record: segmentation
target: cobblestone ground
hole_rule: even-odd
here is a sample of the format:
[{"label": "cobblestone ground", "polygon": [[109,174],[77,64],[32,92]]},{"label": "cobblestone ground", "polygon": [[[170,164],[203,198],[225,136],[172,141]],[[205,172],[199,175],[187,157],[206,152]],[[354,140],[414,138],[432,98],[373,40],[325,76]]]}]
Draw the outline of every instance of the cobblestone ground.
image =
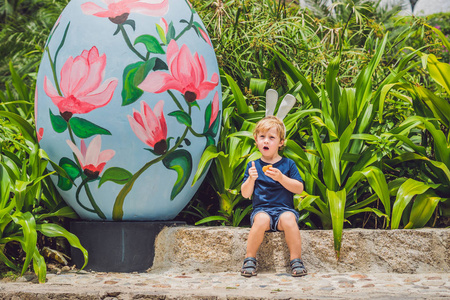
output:
[{"label": "cobblestone ground", "polygon": [[294,278],[285,273],[262,273],[255,277],[247,278],[242,277],[238,272],[212,273],[158,273],[154,272],[140,273],[109,273],[68,270],[53,274],[48,274],[47,284],[37,284],[34,275],[26,275],[14,281],[3,279],[0,283],[0,299],[104,299],[108,300],[121,299],[450,299],[450,274],[446,273],[407,274],[385,273],[364,274],[356,273],[311,273],[304,277]]}]

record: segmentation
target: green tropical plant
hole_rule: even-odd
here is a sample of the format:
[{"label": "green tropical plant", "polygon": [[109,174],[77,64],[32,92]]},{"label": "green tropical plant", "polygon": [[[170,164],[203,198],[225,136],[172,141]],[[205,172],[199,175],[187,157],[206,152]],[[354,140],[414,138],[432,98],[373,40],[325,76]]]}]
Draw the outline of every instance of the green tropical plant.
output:
[{"label": "green tropical plant", "polygon": [[[376,108],[380,107],[380,101],[390,90],[386,88],[398,83],[405,73],[417,64],[407,65],[414,56],[408,55],[402,58],[395,69],[381,82],[374,88],[372,79],[385,51],[388,36],[385,36],[378,46],[372,59],[359,75],[353,88],[341,88],[338,83],[338,76],[340,57],[336,57],[328,66],[325,84],[316,91],[306,79],[285,57],[278,53],[279,60],[289,82],[302,84],[297,94],[302,101],[311,107],[320,109],[321,113],[310,117],[302,124],[296,125],[304,140],[288,141],[285,154],[294,160],[301,169],[301,174],[305,181],[305,189],[309,194],[299,203],[299,209],[308,211],[318,216],[324,228],[333,228],[336,255],[339,259],[343,226],[345,221],[353,215],[363,212],[371,212],[386,218],[385,227],[389,225],[391,218],[390,188],[382,171],[384,167],[383,158],[393,149],[397,148],[400,142],[390,137],[409,134],[410,130],[417,126],[418,122],[413,120],[407,121],[381,135],[372,131],[377,120]],[[380,198],[384,211],[368,205]],[[372,193],[374,197],[368,197],[368,201],[359,202],[359,197]],[[301,144],[307,149],[302,152]],[[379,147],[385,142],[385,147]]]},{"label": "green tropical plant", "polygon": [[[205,168],[211,164],[210,172],[210,176],[207,176],[207,180],[213,188],[219,198],[219,211],[220,215],[206,217],[197,222],[196,225],[207,223],[213,221],[218,221],[224,224],[235,226],[239,226],[243,219],[250,211],[252,207],[240,194],[240,190],[246,166],[249,161],[256,159],[259,155],[251,133],[254,127],[253,123],[241,119],[242,114],[250,112],[242,93],[235,82],[230,76],[226,75],[226,81],[232,91],[232,95],[225,96],[222,123],[222,131],[220,139],[217,145],[212,145],[207,148],[203,154],[193,181],[193,185],[201,175],[203,175]],[[256,85],[251,84],[251,87],[255,86],[254,90],[256,91]],[[241,207],[243,203],[245,207]]]},{"label": "green tropical plant", "polygon": [[29,74],[31,75],[26,82],[31,84],[36,75],[35,73],[41,59],[45,43],[53,26],[64,7],[70,1],[66,0],[52,1],[54,0],[10,0],[0,2],[0,39],[3,43],[0,43],[0,87],[3,87],[6,82],[10,81],[10,75],[8,65],[9,61],[14,61],[17,70],[22,74]]},{"label": "green tropical plant", "polygon": [[[417,137],[395,136],[410,148],[392,160],[391,165],[395,166],[401,163],[413,161],[419,162],[418,167],[421,173],[425,175],[427,182],[416,181],[411,179],[408,183],[408,189],[420,191],[411,206],[404,212],[412,197],[398,197],[395,204],[398,208],[392,228],[398,228],[402,217],[405,228],[412,228],[423,227],[429,220],[440,203],[440,215],[450,217],[449,203],[450,193],[450,133],[450,104],[449,100],[450,90],[450,66],[446,63],[442,63],[432,54],[426,54],[419,51],[413,51],[420,57],[432,80],[435,85],[428,84],[434,91],[413,82],[401,83],[391,88],[403,89],[412,95],[415,111],[418,116],[408,118],[416,121],[422,130],[420,139],[422,146],[417,143]],[[439,29],[431,28],[442,40],[444,45],[450,49],[450,44]]]},{"label": "green tropical plant", "polygon": [[[45,152],[39,146],[36,136],[36,131],[25,117],[31,118],[33,103],[29,103],[32,98],[33,91],[25,85],[21,77],[17,76],[11,65],[13,77],[13,85],[18,90],[14,91],[22,98],[13,101],[10,93],[6,93],[8,102],[1,103],[0,118],[3,126],[0,132],[0,253],[0,260],[7,266],[17,271],[21,263],[19,251],[12,256],[7,254],[6,248],[22,249],[25,253],[21,274],[25,272],[31,263],[40,282],[45,282],[46,274],[46,262],[40,252],[38,240],[38,234],[49,238],[58,237],[65,237],[73,247],[78,248],[82,251],[85,259],[84,267],[87,263],[88,256],[87,252],[81,245],[77,237],[69,232],[59,224],[62,218],[77,218],[76,213],[62,201],[49,177],[56,173],[69,179],[65,171],[50,160]],[[48,171],[49,163],[55,171]],[[7,98],[2,96],[1,100]]]},{"label": "green tropical plant", "polygon": [[192,1],[207,28],[215,49],[219,66],[236,81],[241,90],[249,86],[250,78],[257,78],[267,80],[272,88],[276,89],[285,85],[284,78],[274,62],[274,55],[269,49],[274,46],[286,56],[291,58],[302,68],[311,69],[312,76],[320,76],[324,69],[322,61],[324,58],[323,45],[314,31],[314,18],[300,9],[298,5],[293,2],[288,3],[282,0],[244,1],[236,1],[232,0],[224,1]]}]

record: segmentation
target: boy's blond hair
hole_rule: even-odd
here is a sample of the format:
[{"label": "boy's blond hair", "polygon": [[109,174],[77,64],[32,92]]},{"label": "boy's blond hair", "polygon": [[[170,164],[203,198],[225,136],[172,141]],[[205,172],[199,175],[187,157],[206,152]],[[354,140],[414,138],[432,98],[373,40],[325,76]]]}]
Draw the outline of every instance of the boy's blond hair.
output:
[{"label": "boy's blond hair", "polygon": [[281,141],[283,141],[284,143],[285,137],[285,127],[283,123],[278,117],[274,116],[266,116],[257,123],[253,133],[255,140],[256,140],[259,133],[262,132],[266,132],[272,128],[276,128]]}]

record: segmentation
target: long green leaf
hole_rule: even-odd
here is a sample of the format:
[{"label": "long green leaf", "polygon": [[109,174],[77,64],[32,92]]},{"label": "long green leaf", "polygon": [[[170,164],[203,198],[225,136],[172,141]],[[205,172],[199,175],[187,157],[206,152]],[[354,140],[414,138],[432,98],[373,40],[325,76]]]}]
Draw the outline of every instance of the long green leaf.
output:
[{"label": "long green leaf", "polygon": [[13,123],[18,126],[19,129],[27,140],[37,143],[36,134],[34,129],[25,119],[20,116],[16,114],[5,111],[0,111],[0,116],[6,117]]},{"label": "long green leaf", "polygon": [[87,265],[88,261],[88,252],[81,244],[77,236],[71,233],[64,228],[56,224],[52,223],[46,224],[38,224],[35,229],[39,231],[44,235],[48,237],[65,237],[72,247],[79,249],[82,251],[84,259],[84,263],[81,269],[82,269]]},{"label": "long green leaf", "polygon": [[39,284],[40,283],[45,283],[46,279],[47,268],[46,263],[44,257],[40,254],[38,249],[36,245],[33,257],[33,266],[35,273],[38,277]]},{"label": "long green leaf", "polygon": [[269,47],[274,53],[278,56],[282,71],[295,83],[299,81],[302,83],[302,89],[309,98],[314,109],[315,108],[320,108],[319,103],[320,103],[319,98],[311,86],[309,82],[286,58],[286,57],[277,51]]},{"label": "long green leaf", "polygon": [[239,87],[232,77],[226,74],[226,79],[232,91],[236,104],[237,109],[239,114],[244,114],[249,112],[249,110],[245,99],[244,96],[239,88]]},{"label": "long green leaf", "polygon": [[[9,199],[10,198],[10,194],[11,180],[7,171],[5,167],[1,164],[0,165],[0,211],[6,207]],[[0,220],[1,218],[2,217],[0,213]]]},{"label": "long green leaf", "polygon": [[330,206],[330,212],[332,221],[333,229],[334,243],[334,247],[337,259],[339,260],[340,256],[340,252],[342,239],[342,235],[344,219],[344,214],[346,202],[346,197],[347,193],[345,189],[335,192],[336,191],[327,190],[327,196]]},{"label": "long green leaf", "polygon": [[208,162],[215,158],[219,156],[219,155],[226,156],[221,150],[221,152],[217,152],[217,147],[214,145],[209,145],[204,151],[201,157],[199,162],[197,171],[194,176],[193,183],[192,181],[192,186],[195,184],[203,172],[205,168],[209,165]]},{"label": "long green leaf", "polygon": [[205,223],[213,221],[228,221],[228,219],[222,216],[209,216],[211,217],[207,217],[195,223],[195,225],[199,225]]},{"label": "long green leaf", "polygon": [[435,188],[439,185],[428,185],[422,182],[417,181],[413,179],[409,179],[403,183],[400,187],[398,191],[396,199],[393,206],[392,218],[391,229],[398,229],[403,212],[406,207],[414,196],[422,194],[430,188]]},{"label": "long green leaf", "polygon": [[62,208],[57,210],[57,211],[50,213],[42,214],[37,216],[38,220],[41,220],[52,217],[58,217],[62,218],[63,217],[65,218],[78,219],[78,216],[74,210],[69,206],[66,206]]},{"label": "long green leaf", "polygon": [[436,160],[441,161],[448,166],[450,166],[450,148],[446,138],[442,130],[438,129],[431,123],[425,119],[420,117],[416,117],[421,120],[426,128],[431,134],[433,136],[436,154]]},{"label": "long green leaf", "polygon": [[410,215],[409,222],[405,227],[405,229],[410,228],[419,228],[424,227],[429,220],[432,216],[438,204],[442,199],[442,198],[438,196],[433,191],[429,191],[417,196],[413,204]]},{"label": "long green leaf", "polygon": [[[16,271],[17,271],[21,270],[4,254],[4,244],[3,247],[0,245],[0,261],[1,261],[7,266],[12,269]],[[1,244],[1,240],[0,242]]]},{"label": "long green leaf", "polygon": [[22,270],[21,275],[25,273],[33,257],[35,248],[37,243],[37,238],[36,225],[34,217],[30,212],[20,213],[22,212],[17,212],[11,216],[14,222],[22,227],[23,239],[22,246],[26,254],[26,256]]},{"label": "long green leaf", "polygon": [[428,27],[434,31],[441,39],[443,43],[450,52],[450,43],[445,35],[437,28],[433,26],[431,26],[425,23],[424,25]]},{"label": "long green leaf", "polygon": [[264,96],[265,94],[267,82],[267,79],[261,79],[251,78],[250,81],[249,87],[252,93],[252,95],[259,96]]},{"label": "long green leaf", "polygon": [[384,54],[384,50],[387,43],[388,37],[387,33],[378,47],[372,59],[366,68],[362,71],[358,77],[355,85],[356,91],[357,106],[358,116],[364,107],[365,107],[371,96],[372,90],[372,76],[381,59]]},{"label": "long green leaf", "polygon": [[366,176],[370,185],[373,189],[380,199],[385,209],[386,214],[389,221],[390,215],[390,211],[391,211],[389,191],[385,176],[381,170],[375,167],[369,167],[364,170],[361,173]]},{"label": "long green leaf", "polygon": [[443,63],[438,61],[436,57],[432,54],[431,53],[428,57],[427,64],[430,75],[434,80],[446,90],[449,95],[450,95],[450,65],[447,63]]},{"label": "long green leaf", "polygon": [[325,183],[330,190],[335,191],[340,187],[341,183],[341,177],[340,154],[341,156],[340,143],[338,142],[331,143],[326,143],[322,144],[322,150],[324,154],[323,163],[324,167],[323,169],[324,173],[323,175]]}]

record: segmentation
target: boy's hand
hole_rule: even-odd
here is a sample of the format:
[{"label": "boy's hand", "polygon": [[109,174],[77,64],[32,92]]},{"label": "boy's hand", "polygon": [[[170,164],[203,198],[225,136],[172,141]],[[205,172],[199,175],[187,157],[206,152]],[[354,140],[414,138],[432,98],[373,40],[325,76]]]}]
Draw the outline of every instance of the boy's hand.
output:
[{"label": "boy's hand", "polygon": [[254,181],[255,180],[258,178],[258,174],[257,170],[255,166],[255,162],[253,161],[252,160],[252,165],[249,169],[249,175],[250,179]]},{"label": "boy's hand", "polygon": [[278,182],[280,182],[281,181],[283,177],[283,173],[278,169],[273,167],[270,167],[265,173],[268,177]]}]

